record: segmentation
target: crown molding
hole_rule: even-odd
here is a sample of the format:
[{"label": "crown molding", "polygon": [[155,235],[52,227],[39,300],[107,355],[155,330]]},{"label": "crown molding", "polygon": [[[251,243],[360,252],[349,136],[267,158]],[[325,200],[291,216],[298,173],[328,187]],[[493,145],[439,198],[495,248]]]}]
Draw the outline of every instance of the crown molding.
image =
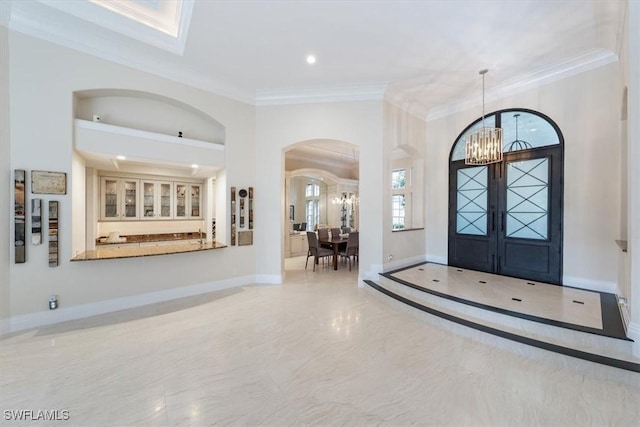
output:
[{"label": "crown molding", "polygon": [[256,91],[255,104],[259,106],[285,105],[311,103],[336,102],[376,100],[383,100],[387,85],[386,83],[380,83],[378,84],[370,84],[343,86],[330,88],[289,89],[275,90],[262,90]]},{"label": "crown molding", "polygon": [[[494,88],[485,92],[486,104],[518,93],[537,88],[619,61],[618,56],[609,50],[603,49],[595,49],[585,53],[550,66],[541,68],[531,73],[521,75]],[[481,100],[469,98],[430,109],[425,116],[425,121],[433,121],[481,105]],[[397,103],[389,101],[397,105]]]}]

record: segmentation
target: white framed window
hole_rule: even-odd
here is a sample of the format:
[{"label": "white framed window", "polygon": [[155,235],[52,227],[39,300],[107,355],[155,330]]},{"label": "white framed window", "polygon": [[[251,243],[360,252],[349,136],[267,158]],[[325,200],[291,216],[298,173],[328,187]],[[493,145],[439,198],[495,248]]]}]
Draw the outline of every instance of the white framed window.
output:
[{"label": "white framed window", "polygon": [[317,184],[310,183],[306,185],[305,195],[307,198],[312,197],[319,197],[320,193],[320,186]]},{"label": "white framed window", "polygon": [[319,222],[319,199],[306,200],[306,216],[307,230],[314,230],[314,228]]},{"label": "white framed window", "polygon": [[406,169],[402,168],[404,169],[397,169],[392,171],[392,189],[396,190],[397,189],[404,189],[406,186]]},{"label": "white framed window", "polygon": [[406,199],[404,194],[393,194],[392,197],[392,230],[398,230],[406,228],[405,215],[405,211]]},{"label": "white framed window", "polygon": [[308,183],[305,188],[306,203],[305,208],[306,208],[305,215],[307,226],[307,230],[314,230],[316,225],[320,223],[320,202],[319,198],[320,194],[320,185],[315,183]]},{"label": "white framed window", "polygon": [[392,170],[391,178],[392,196],[392,230],[399,230],[411,227],[409,215],[406,214],[410,211],[410,206],[412,193],[411,176],[411,168],[397,168]]}]

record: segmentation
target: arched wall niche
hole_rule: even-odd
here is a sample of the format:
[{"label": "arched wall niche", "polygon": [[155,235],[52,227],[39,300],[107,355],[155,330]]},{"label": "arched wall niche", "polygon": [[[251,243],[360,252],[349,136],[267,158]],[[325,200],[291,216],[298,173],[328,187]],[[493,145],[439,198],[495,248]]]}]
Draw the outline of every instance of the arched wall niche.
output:
[{"label": "arched wall niche", "polygon": [[99,116],[102,123],[176,136],[181,132],[184,137],[219,144],[225,144],[225,127],[219,121],[205,113],[187,104],[177,100],[149,92],[120,89],[93,89],[74,92],[75,108],[75,118],[91,121],[95,115]]}]

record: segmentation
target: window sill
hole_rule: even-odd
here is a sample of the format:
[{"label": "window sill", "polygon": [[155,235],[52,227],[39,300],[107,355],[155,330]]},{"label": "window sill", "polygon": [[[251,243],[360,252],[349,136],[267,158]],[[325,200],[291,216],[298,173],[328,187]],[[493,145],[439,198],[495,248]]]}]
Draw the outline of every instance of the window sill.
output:
[{"label": "window sill", "polygon": [[402,229],[392,230],[393,233],[400,232],[412,231],[423,230],[426,228],[422,227],[420,228],[408,228]]}]

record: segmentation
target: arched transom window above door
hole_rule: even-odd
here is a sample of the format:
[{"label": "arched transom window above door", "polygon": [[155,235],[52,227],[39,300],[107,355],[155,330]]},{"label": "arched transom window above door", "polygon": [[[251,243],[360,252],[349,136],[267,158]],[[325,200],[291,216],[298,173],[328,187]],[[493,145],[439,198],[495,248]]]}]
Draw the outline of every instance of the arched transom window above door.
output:
[{"label": "arched transom window above door", "polygon": [[[540,113],[529,110],[519,109],[510,109],[496,112],[485,116],[484,127],[498,127],[503,129],[503,149],[505,153],[556,145],[560,144],[559,132],[551,120]],[[451,161],[465,160],[465,139],[469,133],[483,126],[483,120],[479,118],[465,129],[458,138],[451,153]]]}]

